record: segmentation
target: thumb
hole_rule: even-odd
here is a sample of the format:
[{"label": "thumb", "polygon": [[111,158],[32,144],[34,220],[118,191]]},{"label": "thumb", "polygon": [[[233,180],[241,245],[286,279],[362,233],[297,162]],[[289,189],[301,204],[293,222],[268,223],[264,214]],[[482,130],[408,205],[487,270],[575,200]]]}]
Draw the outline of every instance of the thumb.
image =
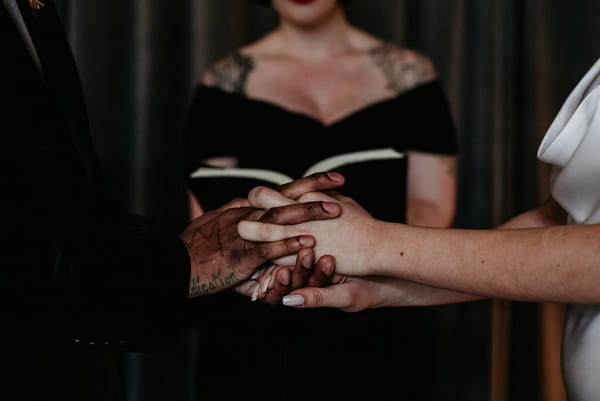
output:
[{"label": "thumb", "polygon": [[345,309],[350,307],[349,295],[346,286],[340,285],[333,285],[326,287],[308,287],[296,290],[283,298],[283,305],[298,308],[315,308],[324,307],[340,309]]}]

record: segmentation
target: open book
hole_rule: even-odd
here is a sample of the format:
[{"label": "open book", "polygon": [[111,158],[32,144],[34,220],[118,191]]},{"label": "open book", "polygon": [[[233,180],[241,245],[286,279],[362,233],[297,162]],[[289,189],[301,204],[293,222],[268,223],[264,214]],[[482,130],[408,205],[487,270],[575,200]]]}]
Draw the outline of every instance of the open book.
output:
[{"label": "open book", "polygon": [[[403,218],[405,205],[406,155],[390,148],[345,153],[326,158],[308,167],[302,176],[307,176],[317,172],[334,171],[344,174],[347,183],[339,191],[355,199],[370,212],[377,216],[385,204],[386,209],[392,208],[394,217],[398,215],[400,209]],[[206,210],[216,208],[237,197],[246,197],[250,190],[259,185],[273,187],[293,181],[294,178],[278,171],[263,169],[241,168],[221,168],[208,166],[199,161],[196,165],[188,166],[189,176],[187,184]],[[392,220],[399,220],[397,216]]]}]

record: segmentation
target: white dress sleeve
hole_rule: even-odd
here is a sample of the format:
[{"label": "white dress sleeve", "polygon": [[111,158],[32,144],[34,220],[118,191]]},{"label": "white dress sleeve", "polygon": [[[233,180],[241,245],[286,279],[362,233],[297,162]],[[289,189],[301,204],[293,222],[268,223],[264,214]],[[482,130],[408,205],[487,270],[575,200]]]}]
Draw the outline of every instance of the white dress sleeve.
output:
[{"label": "white dress sleeve", "polygon": [[569,96],[545,135],[538,150],[538,158],[543,161],[553,166],[551,176],[550,186],[553,197],[568,213],[573,222],[580,224],[600,223],[600,60],[598,60],[579,83]]}]

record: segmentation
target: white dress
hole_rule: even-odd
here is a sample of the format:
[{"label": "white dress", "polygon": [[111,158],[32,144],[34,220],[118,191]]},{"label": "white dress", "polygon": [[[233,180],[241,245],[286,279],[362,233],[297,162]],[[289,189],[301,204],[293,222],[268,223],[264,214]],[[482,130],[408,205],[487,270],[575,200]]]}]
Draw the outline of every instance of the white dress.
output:
[{"label": "white dress", "polygon": [[[593,224],[600,223],[600,58],[579,83],[569,96],[543,139],[538,151],[538,159],[552,165],[550,187],[553,198],[569,213],[569,224]],[[562,346],[562,366],[563,376],[569,401],[600,401],[600,305],[577,305],[568,306]]]}]

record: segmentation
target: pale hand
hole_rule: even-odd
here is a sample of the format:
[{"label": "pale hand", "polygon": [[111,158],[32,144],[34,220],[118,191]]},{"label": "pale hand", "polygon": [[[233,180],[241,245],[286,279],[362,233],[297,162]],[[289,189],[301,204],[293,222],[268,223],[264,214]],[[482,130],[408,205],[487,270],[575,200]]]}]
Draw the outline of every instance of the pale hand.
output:
[{"label": "pale hand", "polygon": [[[310,193],[304,195],[298,199],[299,203],[320,201],[339,204],[342,208],[342,215],[336,219],[325,221],[316,221],[292,225],[265,224],[261,222],[241,221],[238,227],[238,231],[241,237],[247,240],[266,242],[277,241],[301,235],[310,235],[316,239],[315,254],[317,258],[327,255],[332,255],[336,261],[336,273],[345,275],[360,276],[372,275],[376,272],[371,270],[377,251],[382,223],[375,219],[352,199],[336,194]],[[275,206],[279,206],[286,201],[281,194],[263,187],[261,190],[250,194],[249,199],[254,207],[268,209]],[[280,261],[279,264],[294,264],[291,260]]]}]

